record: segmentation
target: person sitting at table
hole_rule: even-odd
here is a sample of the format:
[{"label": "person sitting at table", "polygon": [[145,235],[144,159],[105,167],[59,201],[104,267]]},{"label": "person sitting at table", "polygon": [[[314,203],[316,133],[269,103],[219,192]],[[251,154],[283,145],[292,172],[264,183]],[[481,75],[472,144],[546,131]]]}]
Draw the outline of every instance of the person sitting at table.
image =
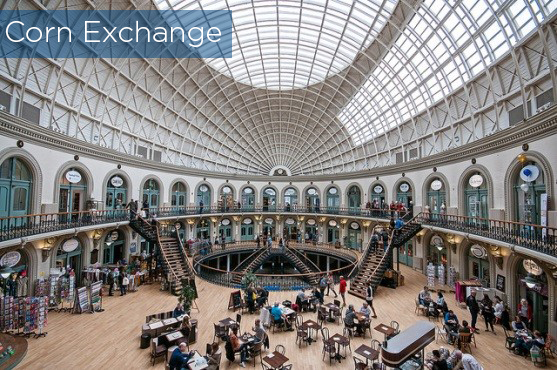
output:
[{"label": "person sitting at table", "polygon": [[519,330],[523,330],[527,328],[526,327],[525,325],[522,321],[521,317],[517,315],[516,317],[515,315],[515,321],[512,322],[512,328],[515,332]]},{"label": "person sitting at table", "polygon": [[452,310],[450,310],[445,314],[444,321],[446,330],[448,334],[448,338],[447,339],[449,344],[453,344],[456,340],[458,338],[458,334],[459,322],[457,317]]},{"label": "person sitting at table", "polygon": [[505,329],[510,331],[512,328],[510,324],[510,318],[509,309],[507,305],[505,303],[503,306],[503,310],[501,314],[500,323]]},{"label": "person sitting at table", "polygon": [[173,311],[172,317],[174,318],[178,318],[180,316],[184,315],[185,312],[182,305],[179,302]]},{"label": "person sitting at table", "polygon": [[438,292],[437,294],[437,298],[435,304],[437,309],[443,311],[444,313],[448,311],[448,308],[442,292]]},{"label": "person sitting at table", "polygon": [[439,350],[433,350],[432,353],[432,357],[429,361],[428,368],[434,370],[448,370],[448,366],[447,361],[443,358],[442,357]]},{"label": "person sitting at table", "polygon": [[259,307],[263,307],[267,302],[269,293],[264,289],[260,286],[258,286],[257,289],[257,297],[256,302]]},{"label": "person sitting at table", "polygon": [[360,312],[364,314],[365,315],[368,320],[371,314],[371,310],[368,305],[367,302],[364,302],[360,310]]},{"label": "person sitting at table", "polygon": [[217,370],[220,366],[221,359],[222,355],[219,344],[218,342],[213,342],[211,345],[210,349],[210,353],[207,353],[205,357],[207,361],[207,366],[208,364],[207,370]]},{"label": "person sitting at table", "polygon": [[455,350],[453,354],[456,364],[453,368],[453,370],[457,370],[461,369],[468,370],[483,370],[483,368],[479,362],[470,354],[464,354],[459,350]]},{"label": "person sitting at table", "polygon": [[241,367],[245,367],[245,361],[247,360],[248,354],[248,347],[247,343],[242,343],[238,337],[237,335],[238,333],[238,328],[233,326],[232,331],[232,332],[229,337],[231,342],[232,348],[235,353],[240,352],[240,361],[241,359],[240,365]]},{"label": "person sitting at table", "polygon": [[188,368],[187,364],[193,354],[192,352],[187,353],[187,346],[185,343],[181,343],[172,353],[171,357],[169,361],[169,366],[170,370],[179,370],[183,369]]},{"label": "person sitting at table", "polygon": [[457,325],[458,327],[459,322],[457,317],[453,310],[450,310],[446,312],[444,317],[445,325],[450,326],[452,326]]},{"label": "person sitting at table", "polygon": [[266,331],[260,320],[261,319],[256,319],[254,325],[255,326],[251,329],[254,331],[254,335],[256,339],[256,343],[259,342],[263,342],[264,347],[267,349],[270,347],[268,336]]},{"label": "person sitting at table", "polygon": [[312,304],[315,306],[317,303],[322,304],[324,303],[324,296],[322,295],[320,290],[316,288],[315,286],[313,290],[313,294],[314,300],[313,298]]},{"label": "person sitting at table", "polygon": [[296,300],[296,304],[299,306],[300,310],[300,311],[304,311],[308,309],[309,307],[309,301],[306,295],[305,290],[303,287],[300,292],[297,295]]},{"label": "person sitting at table", "polygon": [[356,334],[360,335],[361,331],[361,328],[358,324],[357,326],[358,320],[354,310],[354,307],[351,303],[348,307],[344,320],[345,327],[349,328],[350,329],[356,329]]},{"label": "person sitting at table", "polygon": [[424,286],[424,290],[420,291],[418,298],[421,305],[427,306],[431,300],[431,296],[430,294],[427,286]]},{"label": "person sitting at table", "polygon": [[545,345],[545,340],[539,331],[536,330],[533,332],[534,338],[532,338],[525,336],[518,336],[518,337],[513,345],[515,354],[523,356],[527,356],[529,353],[531,348],[535,346],[539,349],[542,349]]},{"label": "person sitting at table", "polygon": [[283,313],[282,309],[279,307],[279,303],[275,302],[273,307],[271,310],[271,315],[272,315],[275,322],[275,324],[285,324],[288,331],[293,331],[292,326],[288,319]]}]

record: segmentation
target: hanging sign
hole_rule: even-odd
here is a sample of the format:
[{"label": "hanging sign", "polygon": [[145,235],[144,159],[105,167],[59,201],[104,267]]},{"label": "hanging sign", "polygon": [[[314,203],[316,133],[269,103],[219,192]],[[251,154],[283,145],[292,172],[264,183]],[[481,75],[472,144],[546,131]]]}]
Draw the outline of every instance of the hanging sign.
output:
[{"label": "hanging sign", "polygon": [[199,191],[203,192],[207,192],[209,189],[206,185],[202,185],[199,187]]},{"label": "hanging sign", "polygon": [[77,249],[79,245],[79,241],[76,239],[70,239],[66,241],[65,241],[63,245],[62,246],[62,250],[67,253],[71,252]]},{"label": "hanging sign", "polygon": [[122,178],[118,176],[115,176],[110,179],[112,185],[117,188],[122,186],[124,181],[123,180]]},{"label": "hanging sign", "polygon": [[73,170],[71,170],[67,172],[65,176],[67,180],[71,183],[78,183],[80,182],[82,178],[81,174],[77,171]]},{"label": "hanging sign", "polygon": [[329,194],[333,194],[331,195],[337,194],[337,190],[338,192],[337,188],[333,187],[332,186],[329,190]]},{"label": "hanging sign", "polygon": [[266,218],[265,221],[266,224],[271,224],[275,221],[271,218]]},{"label": "hanging sign", "polygon": [[529,273],[533,275],[540,276],[543,272],[543,271],[539,265],[532,260],[528,259],[524,259],[526,260],[523,260],[523,266],[525,270]]},{"label": "hanging sign", "polygon": [[400,184],[399,189],[401,192],[405,193],[409,191],[410,189],[410,188],[409,184],[405,183],[401,183],[403,184]]},{"label": "hanging sign", "polygon": [[443,239],[439,236],[438,235],[434,235],[431,240],[431,245],[433,245],[437,247],[443,247],[444,245]]},{"label": "hanging sign", "polygon": [[0,260],[0,266],[5,267],[14,267],[20,261],[21,257],[21,256],[20,252],[16,251],[10,251],[3,255]]},{"label": "hanging sign", "polygon": [[230,187],[226,186],[222,188],[222,193],[227,194],[231,193],[232,191]]},{"label": "hanging sign", "polygon": [[472,246],[470,250],[471,253],[474,257],[482,259],[486,257],[487,253],[485,249],[481,246],[477,244],[476,244]]},{"label": "hanging sign", "polygon": [[443,184],[440,180],[436,179],[437,180],[432,181],[430,186],[432,190],[436,191],[440,190],[443,186]]},{"label": "hanging sign", "polygon": [[285,220],[285,223],[289,225],[293,225],[295,222],[295,220],[291,218],[289,218]]},{"label": "hanging sign", "polygon": [[247,218],[243,220],[243,224],[244,224],[248,225],[252,223],[252,220],[249,218]]},{"label": "hanging sign", "polygon": [[311,188],[307,190],[307,192],[309,195],[313,195],[317,194],[317,192],[315,188]]},{"label": "hanging sign", "polygon": [[351,228],[355,230],[359,229],[360,226],[359,225],[357,222],[352,222],[350,225]]},{"label": "hanging sign", "polygon": [[538,177],[540,172],[538,167],[534,165],[526,165],[520,172],[520,178],[525,181],[527,182],[531,182],[535,181]]},{"label": "hanging sign", "polygon": [[253,193],[253,189],[249,187],[245,188],[244,188],[243,192],[246,194],[251,194]]},{"label": "hanging sign", "polygon": [[332,226],[333,227],[337,225],[337,222],[334,220],[330,220],[329,222],[329,226]]},{"label": "hanging sign", "polygon": [[223,219],[221,222],[222,225],[225,226],[229,225],[230,224],[230,220],[228,219]]},{"label": "hanging sign", "polygon": [[483,183],[484,180],[482,176],[478,174],[474,174],[476,175],[471,176],[469,180],[469,185],[472,187],[476,188],[480,187]]},{"label": "hanging sign", "polygon": [[316,223],[317,222],[313,219],[308,219],[306,222],[306,224],[311,225],[315,225]]},{"label": "hanging sign", "polygon": [[112,231],[111,236],[111,240],[114,241],[118,240],[119,236],[119,232],[115,230],[116,231]]},{"label": "hanging sign", "polygon": [[373,189],[374,193],[379,194],[383,192],[383,187],[380,185],[376,185]]}]

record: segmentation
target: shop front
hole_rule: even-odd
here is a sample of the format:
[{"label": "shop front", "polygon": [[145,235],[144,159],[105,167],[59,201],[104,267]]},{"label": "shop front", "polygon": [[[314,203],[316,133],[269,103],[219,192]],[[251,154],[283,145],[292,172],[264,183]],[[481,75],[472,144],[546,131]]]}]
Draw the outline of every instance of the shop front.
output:
[{"label": "shop front", "polygon": [[413,199],[413,190],[411,186],[408,182],[402,182],[398,185],[397,190],[397,202],[399,202],[403,204],[406,208],[409,208],[410,204],[410,203]]},{"label": "shop front", "polygon": [[82,258],[82,248],[81,241],[77,238],[70,238],[64,240],[57,249],[56,253],[55,262],[55,266],[58,271],[62,274],[64,274],[70,269],[74,270],[77,281],[80,282],[81,272],[83,267]]},{"label": "shop front", "polygon": [[1,252],[0,253],[0,287],[6,296],[11,296],[15,297],[28,295],[28,288],[30,283],[28,274],[30,270],[30,263],[27,254],[18,248],[19,249],[7,249]]},{"label": "shop front", "polygon": [[209,240],[210,238],[210,224],[209,220],[205,219],[201,219],[196,225],[196,238],[200,240]]},{"label": "shop front", "polygon": [[306,207],[308,212],[319,212],[320,205],[320,201],[319,194],[316,188],[310,187],[312,188],[307,189],[306,194]]},{"label": "shop front", "polygon": [[274,218],[270,217],[268,217],[263,220],[263,225],[262,229],[263,235],[266,239],[269,235],[270,236],[274,238],[275,237],[276,227]]},{"label": "shop front", "polygon": [[158,208],[159,204],[160,190],[158,182],[154,179],[149,179],[143,184],[142,195],[142,200],[143,204],[139,206],[142,207],[146,204],[150,208]]},{"label": "shop front", "polygon": [[[478,219],[476,218],[487,219],[489,210],[488,207],[488,189],[483,175],[479,172],[471,175],[468,179],[465,191],[464,192],[465,199],[464,200],[466,215],[471,218]],[[478,222],[481,220],[472,220],[472,222]]]},{"label": "shop front", "polygon": [[361,201],[362,197],[360,188],[358,186],[354,185],[348,189],[347,196],[349,211],[352,214],[359,214],[361,207]]},{"label": "shop front", "polygon": [[305,222],[305,232],[304,239],[307,243],[308,242],[315,239],[317,237],[318,229],[317,223],[315,219],[307,219]]},{"label": "shop front", "polygon": [[185,207],[187,204],[187,189],[185,184],[181,182],[177,182],[172,186],[171,193],[171,206],[174,207]]},{"label": "shop front", "polygon": [[251,187],[245,187],[242,191],[241,202],[242,210],[249,211],[254,210],[255,206],[255,192],[253,188]]},{"label": "shop front", "polygon": [[232,237],[232,224],[230,219],[226,218],[225,218],[220,221],[219,226],[219,235],[221,242],[224,239],[226,243],[228,243],[232,242],[233,238]]},{"label": "shop front", "polygon": [[103,265],[113,265],[125,257],[125,238],[123,233],[119,230],[113,230],[107,234],[104,241],[103,252]]},{"label": "shop front", "polygon": [[210,212],[211,204],[211,190],[208,185],[204,184],[202,184],[198,186],[196,197],[196,204],[199,208],[199,213],[208,212]]},{"label": "shop front", "polygon": [[435,272],[435,276],[438,277],[438,266],[443,266],[447,272],[448,254],[448,249],[442,237],[438,235],[434,235],[430,240],[427,250],[427,261],[426,266],[432,263],[436,267]]},{"label": "shop front", "polygon": [[546,333],[548,329],[549,305],[549,292],[548,279],[546,274],[540,266],[534,261],[530,259],[520,259],[516,267],[516,276],[518,284],[516,286],[516,295],[515,306],[519,311],[519,305],[522,299],[526,299],[531,308],[532,318],[531,325],[531,329]]},{"label": "shop front", "polygon": [[[5,160],[0,166],[0,218],[24,216],[30,213],[32,182],[33,181],[32,174],[27,165],[23,161],[16,157],[12,157]],[[24,220],[14,220],[15,225],[21,224]]]},{"label": "shop front", "polygon": [[407,266],[412,267],[413,267],[413,247],[412,240],[410,240],[403,245],[398,248],[398,262]]},{"label": "shop front", "polygon": [[287,188],[284,192],[284,203],[285,211],[289,212],[295,210],[298,204],[297,198],[298,196],[297,191],[295,188],[289,187],[291,188]]},{"label": "shop front", "polygon": [[446,195],[444,182],[439,178],[435,178],[430,182],[428,186],[427,197],[427,206],[429,206],[429,211],[432,213],[444,214],[446,211],[446,206],[445,197]]},{"label": "shop front", "polygon": [[234,192],[233,190],[230,186],[226,185],[221,188],[220,196],[219,194],[218,208],[222,211],[224,212],[235,209]]},{"label": "shop front", "polygon": [[361,250],[362,246],[362,236],[361,227],[359,223],[354,221],[348,224],[348,229],[345,244],[346,247]]},{"label": "shop front", "polygon": [[382,184],[376,183],[371,186],[371,194],[370,199],[372,206],[373,209],[380,209],[384,208],[385,204],[385,190]]},{"label": "shop front", "polygon": [[340,226],[336,220],[330,220],[327,224],[327,242],[331,244],[335,244],[340,241]]},{"label": "shop front", "polygon": [[542,167],[536,162],[531,161],[525,163],[516,176],[514,180],[514,198],[516,214],[513,216],[516,221],[525,223],[541,225],[548,222],[542,218],[542,214],[546,214],[547,210],[547,200],[548,196],[546,192],[545,175]]},{"label": "shop front", "polygon": [[[59,212],[61,213],[78,212],[86,210],[86,199],[88,191],[88,185],[85,177],[79,169],[72,168],[63,173],[59,181]],[[76,219],[79,216],[76,214],[71,214],[73,215],[61,216],[62,220]]]},{"label": "shop front", "polygon": [[486,249],[482,246],[477,244],[475,244],[469,247],[467,256],[467,260],[466,273],[464,277],[467,279],[475,279],[481,281],[483,287],[487,288],[491,287],[490,268],[490,262],[488,258],[488,254]]},{"label": "shop front", "polygon": [[117,175],[113,175],[108,181],[106,185],[105,209],[108,210],[121,210],[125,208],[127,204],[127,189],[128,185],[125,180],[123,176]]},{"label": "shop front", "polygon": [[298,231],[297,224],[296,220],[292,218],[286,218],[284,222],[283,235],[286,240],[296,240]]}]

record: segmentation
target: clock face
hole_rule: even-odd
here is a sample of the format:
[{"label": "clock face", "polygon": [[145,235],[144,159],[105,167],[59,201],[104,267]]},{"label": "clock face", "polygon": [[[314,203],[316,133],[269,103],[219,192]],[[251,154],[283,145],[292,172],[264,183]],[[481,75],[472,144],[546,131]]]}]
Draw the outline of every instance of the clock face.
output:
[{"label": "clock face", "polygon": [[278,169],[278,173],[282,175],[284,172],[284,170],[282,169]]}]

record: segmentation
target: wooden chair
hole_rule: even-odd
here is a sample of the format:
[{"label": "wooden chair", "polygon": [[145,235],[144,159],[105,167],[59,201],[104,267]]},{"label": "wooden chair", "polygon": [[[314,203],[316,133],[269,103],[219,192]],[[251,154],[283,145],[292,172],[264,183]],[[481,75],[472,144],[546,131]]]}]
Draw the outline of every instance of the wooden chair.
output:
[{"label": "wooden chair", "polygon": [[343,308],[339,308],[339,310],[334,312],[333,316],[336,322],[337,321],[340,325],[340,323],[342,320],[342,318]]},{"label": "wooden chair", "polygon": [[296,329],[296,342],[297,344],[299,340],[299,347],[301,347],[302,342],[308,342],[308,333],[307,331],[302,329],[303,322],[303,318],[301,314],[296,317],[295,323]]},{"label": "wooden chair", "polygon": [[220,342],[225,335],[227,335],[227,331],[225,327],[218,324],[214,324],[214,332],[213,343],[215,340],[215,338],[218,338]]},{"label": "wooden chair", "polygon": [[390,322],[390,326],[395,329],[395,331],[394,335],[396,335],[400,333],[400,329],[399,328],[400,326],[398,322],[393,320],[393,321]]},{"label": "wooden chair", "polygon": [[458,348],[463,352],[467,350],[468,350],[470,354],[472,353],[471,349],[472,337],[472,333],[460,333],[459,335],[458,344]]},{"label": "wooden chair", "polygon": [[420,304],[417,298],[415,300],[415,314],[418,314],[420,311],[425,317],[426,313],[426,307]]},{"label": "wooden chair", "polygon": [[366,335],[366,331],[369,331],[370,335],[370,338],[373,338],[371,325],[372,321],[371,318],[367,318],[362,326],[363,333],[363,337],[365,340]]},{"label": "wooden chair", "polygon": [[166,345],[162,344],[159,345],[159,338],[153,338],[151,342],[151,356],[152,366],[154,366],[157,357],[166,357],[168,348]]},{"label": "wooden chair", "polygon": [[336,357],[337,353],[336,351],[336,347],[335,343],[329,343],[329,333],[328,328],[321,328],[323,346],[322,353],[323,357],[322,358],[323,361],[325,358],[325,354],[328,354],[329,358],[330,364],[332,363],[332,359]]},{"label": "wooden chair", "polygon": [[505,337],[505,346],[508,350],[509,352],[513,351],[513,344],[515,343],[516,339],[514,336],[515,335],[509,335],[507,330],[503,326]]},{"label": "wooden chair", "polygon": [[325,307],[320,306],[317,312],[317,321],[319,325],[321,325],[326,321],[328,317],[328,313]]},{"label": "wooden chair", "polygon": [[444,326],[441,326],[437,325],[436,328],[436,343],[438,343],[438,341],[439,337],[443,338],[448,344],[448,334]]},{"label": "wooden chair", "polygon": [[284,319],[282,323],[277,323],[272,315],[270,317],[270,324],[273,333],[275,332],[275,328],[279,330],[284,331],[286,325],[284,321]]},{"label": "wooden chair", "polygon": [[263,342],[258,342],[249,348],[249,354],[251,358],[252,356],[254,363],[254,368],[255,366],[255,360],[258,355],[260,358],[260,362],[262,362],[262,348]]},{"label": "wooden chair", "polygon": [[274,370],[274,369],[267,365],[263,362],[261,362],[262,368],[264,370]]},{"label": "wooden chair", "polygon": [[371,348],[377,351],[380,351],[381,349],[381,342],[375,339],[373,339],[370,346]]},{"label": "wooden chair", "polygon": [[293,365],[291,364],[287,364],[289,365],[285,365],[281,367],[281,370],[291,370]]},{"label": "wooden chair", "polygon": [[275,351],[281,353],[279,354],[285,355],[286,350],[284,346],[279,344],[275,347]]},{"label": "wooden chair", "polygon": [[548,357],[554,358],[553,351],[552,347],[555,341],[555,340],[551,335],[547,335],[546,341],[544,346],[543,351],[545,356]]},{"label": "wooden chair", "polygon": [[240,326],[241,326],[242,315],[240,314],[236,314],[236,324],[234,324],[230,327],[237,327],[238,329],[238,333],[241,334]]},{"label": "wooden chair", "polygon": [[358,358],[357,357],[353,357],[354,363],[354,369],[357,370],[367,370],[368,368],[367,364]]},{"label": "wooden chair", "polygon": [[341,307],[341,303],[340,300],[336,299],[334,299],[333,303],[338,307],[340,308]]}]

